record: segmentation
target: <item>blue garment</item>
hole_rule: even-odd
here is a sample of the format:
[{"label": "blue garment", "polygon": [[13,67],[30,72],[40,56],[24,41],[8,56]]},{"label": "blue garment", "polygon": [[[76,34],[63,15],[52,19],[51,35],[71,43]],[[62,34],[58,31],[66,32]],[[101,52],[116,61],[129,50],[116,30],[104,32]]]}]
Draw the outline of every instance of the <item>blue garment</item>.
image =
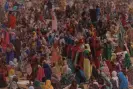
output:
[{"label": "blue garment", "polygon": [[6,25],[4,24],[2,24],[1,27],[5,30],[6,29]]},{"label": "blue garment", "polygon": [[8,65],[10,61],[13,61],[14,57],[14,52],[12,51],[8,52],[6,52],[6,61]]},{"label": "blue garment", "polygon": [[51,34],[48,38],[49,45],[52,45],[54,41],[54,37],[52,37]]},{"label": "blue garment", "polygon": [[69,37],[66,37],[67,43],[67,44],[71,45],[74,45],[74,40]]},{"label": "blue garment", "polygon": [[44,75],[45,73],[46,80],[51,80],[52,71],[49,65],[45,63],[43,66],[44,70]]},{"label": "blue garment", "polygon": [[5,6],[5,11],[8,11],[9,6],[8,2],[6,2],[4,8]]},{"label": "blue garment", "polygon": [[86,80],[84,72],[82,70],[78,70],[76,73],[76,77],[75,75],[77,83],[80,84],[85,82]]},{"label": "blue garment", "polygon": [[96,13],[97,21],[99,19],[100,13],[100,8],[96,8]]},{"label": "blue garment", "polygon": [[128,89],[128,81],[126,77],[123,73],[124,72],[119,72],[118,75],[120,83],[120,85],[119,89]]},{"label": "blue garment", "polygon": [[37,47],[41,47],[41,43],[40,39],[37,39]]},{"label": "blue garment", "polygon": [[15,35],[11,35],[10,40],[11,43],[14,43],[16,39],[16,36]]},{"label": "blue garment", "polygon": [[29,55],[30,54],[30,50],[28,49],[27,48],[25,52],[27,52],[25,53]]}]

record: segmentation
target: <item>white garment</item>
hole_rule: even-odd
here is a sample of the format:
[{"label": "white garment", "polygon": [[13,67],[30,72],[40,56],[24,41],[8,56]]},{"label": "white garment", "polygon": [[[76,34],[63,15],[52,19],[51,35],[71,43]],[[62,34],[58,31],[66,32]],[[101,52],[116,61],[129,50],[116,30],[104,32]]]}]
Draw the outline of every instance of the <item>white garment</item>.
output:
[{"label": "white garment", "polygon": [[30,86],[29,89],[34,89],[34,87],[32,86]]},{"label": "white garment", "polygon": [[117,72],[115,71],[113,71],[112,74],[112,79],[116,81],[117,87],[119,87],[119,80],[117,76]]}]

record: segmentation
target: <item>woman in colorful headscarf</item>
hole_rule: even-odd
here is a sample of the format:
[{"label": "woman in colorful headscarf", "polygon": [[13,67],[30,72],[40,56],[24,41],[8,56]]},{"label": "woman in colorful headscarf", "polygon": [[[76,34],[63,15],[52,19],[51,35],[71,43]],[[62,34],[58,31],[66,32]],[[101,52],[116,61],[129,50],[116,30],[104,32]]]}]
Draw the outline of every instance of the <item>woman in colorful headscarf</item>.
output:
[{"label": "woman in colorful headscarf", "polygon": [[14,16],[12,12],[9,16],[9,23],[8,21],[9,25],[9,29],[10,28],[14,29],[16,26],[16,19],[15,14]]},{"label": "woman in colorful headscarf", "polygon": [[61,67],[57,61],[54,65],[54,67],[52,69],[52,73],[56,75],[60,81],[61,75],[62,69],[61,71],[62,65]]},{"label": "woman in colorful headscarf", "polygon": [[92,54],[92,56],[95,60],[96,56],[96,48],[95,50],[96,42],[96,31],[93,25],[90,26],[89,34],[91,35],[90,43],[90,47]]},{"label": "woman in colorful headscarf", "polygon": [[123,72],[119,72],[118,75],[119,81],[120,79],[120,84],[119,89],[128,89],[128,80],[124,74]]},{"label": "woman in colorful headscarf", "polygon": [[100,67],[101,54],[102,51],[101,50],[102,48],[100,43],[100,39],[96,39],[96,43],[95,47],[96,57],[94,61],[97,69],[101,68]]},{"label": "woman in colorful headscarf", "polygon": [[54,89],[52,85],[51,86],[51,81],[50,80],[46,80],[46,85],[45,83],[44,89]]},{"label": "woman in colorful headscarf", "polygon": [[110,76],[110,72],[107,64],[104,60],[103,65],[101,68],[101,72],[105,74],[106,76]]},{"label": "woman in colorful headscarf", "polygon": [[59,55],[59,51],[58,44],[54,44],[52,48],[52,52],[51,63],[55,63],[59,60],[60,56]]},{"label": "woman in colorful headscarf", "polygon": [[84,57],[85,57],[84,60],[84,72],[87,79],[88,81],[90,79],[92,72],[92,67],[91,62],[88,58],[90,55],[90,51],[91,53],[89,44],[85,44]]},{"label": "woman in colorful headscarf", "polygon": [[44,76],[45,76],[44,71],[44,70],[39,64],[38,66],[37,76],[37,80],[39,80],[41,82]]},{"label": "woman in colorful headscarf", "polygon": [[128,69],[130,68],[131,64],[131,62],[130,57],[128,53],[125,54],[124,66]]},{"label": "woman in colorful headscarf", "polygon": [[13,61],[14,57],[14,53],[13,46],[14,45],[10,44],[7,46],[6,53],[6,61],[8,65],[10,61]]},{"label": "woman in colorful headscarf", "polygon": [[81,69],[80,66],[77,66],[75,72],[76,73],[75,77],[78,84],[86,82],[86,78],[84,73]]},{"label": "woman in colorful headscarf", "polygon": [[45,62],[43,64],[44,72],[46,80],[50,79],[49,80],[51,79],[52,72],[51,68],[48,64],[47,62],[46,64],[46,60],[42,61]]},{"label": "woman in colorful headscarf", "polygon": [[113,86],[113,89],[119,89],[119,80],[117,74],[117,72],[115,71],[112,72],[112,76],[111,80],[110,80]]}]

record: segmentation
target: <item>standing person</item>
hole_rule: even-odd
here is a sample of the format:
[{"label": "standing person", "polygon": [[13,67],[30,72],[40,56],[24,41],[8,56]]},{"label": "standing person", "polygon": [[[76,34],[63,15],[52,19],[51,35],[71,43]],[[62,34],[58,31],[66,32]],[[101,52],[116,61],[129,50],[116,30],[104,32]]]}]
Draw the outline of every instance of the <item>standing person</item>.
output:
[{"label": "standing person", "polygon": [[87,80],[86,79],[84,73],[80,68],[78,65],[76,68],[75,74],[76,72],[76,76],[75,77],[78,84],[83,83]]},{"label": "standing person", "polygon": [[18,60],[19,61],[21,54],[20,49],[21,51],[21,42],[19,38],[20,37],[16,37],[16,39],[13,43],[13,44],[15,48],[15,56]]},{"label": "standing person", "polygon": [[51,80],[52,71],[50,66],[49,65],[46,61],[45,59],[43,62],[44,73],[45,75],[45,79],[48,80],[48,79]]},{"label": "standing person", "polygon": [[38,81],[42,82],[43,77],[44,79],[45,74],[44,73],[44,69],[39,65],[38,65],[37,78]]},{"label": "standing person", "polygon": [[97,4],[96,9],[96,16],[98,22],[100,18],[100,8]]},{"label": "standing person", "polygon": [[29,79],[30,81],[31,84],[31,81],[34,82],[37,76],[38,66],[37,58],[34,56],[31,58],[31,62],[32,72],[29,78],[31,79]]},{"label": "standing person", "polygon": [[111,80],[110,80],[113,86],[113,89],[119,89],[119,80],[117,74],[117,72],[115,71],[112,72],[112,76]]},{"label": "standing person", "polygon": [[8,65],[10,61],[13,61],[14,57],[14,52],[12,44],[10,44],[7,46],[6,53],[6,62]]},{"label": "standing person", "polygon": [[57,43],[55,43],[52,48],[52,53],[51,62],[52,64],[57,62],[59,59],[60,58],[59,53],[59,48]]},{"label": "standing person", "polygon": [[[31,74],[32,74],[32,67],[31,67],[31,64],[30,61],[28,61],[26,67],[27,78],[29,80],[29,85],[31,85]],[[23,71],[22,71],[23,72]],[[23,74],[23,73],[22,74]]]},{"label": "standing person", "polygon": [[86,44],[85,46],[84,55],[85,59],[84,57],[84,72],[87,79],[88,80],[89,80],[92,74],[92,66],[91,61],[89,55],[90,57],[90,51],[91,53],[89,44]]},{"label": "standing person", "polygon": [[10,12],[9,17],[9,21],[8,19],[9,23],[8,21],[9,28],[14,29],[15,29],[17,20],[16,17],[13,12]]},{"label": "standing person", "polygon": [[119,72],[118,75],[118,77],[120,81],[120,85],[119,89],[128,89],[128,79],[126,77],[123,72]]}]

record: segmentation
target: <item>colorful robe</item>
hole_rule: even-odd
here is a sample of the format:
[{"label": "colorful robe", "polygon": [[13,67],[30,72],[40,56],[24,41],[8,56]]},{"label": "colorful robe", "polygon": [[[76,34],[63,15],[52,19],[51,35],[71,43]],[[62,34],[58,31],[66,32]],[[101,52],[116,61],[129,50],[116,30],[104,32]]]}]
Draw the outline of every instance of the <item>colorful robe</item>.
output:
[{"label": "colorful robe", "polygon": [[10,28],[14,29],[16,26],[16,17],[12,15],[10,15],[9,18],[9,28]]}]

